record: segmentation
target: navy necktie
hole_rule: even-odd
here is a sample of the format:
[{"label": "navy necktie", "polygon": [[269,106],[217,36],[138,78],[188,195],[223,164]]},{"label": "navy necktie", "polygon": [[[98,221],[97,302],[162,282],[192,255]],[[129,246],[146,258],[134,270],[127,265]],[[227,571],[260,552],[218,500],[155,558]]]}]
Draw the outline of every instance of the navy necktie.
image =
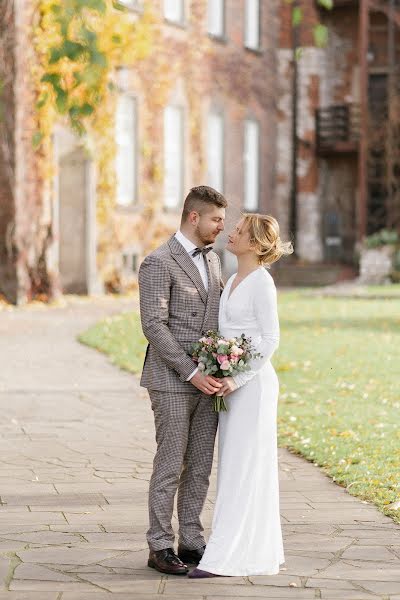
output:
[{"label": "navy necktie", "polygon": [[195,248],[192,254],[193,257],[195,257],[201,254],[204,256],[205,256],[214,248],[211,246],[206,246],[208,247],[199,248]]}]

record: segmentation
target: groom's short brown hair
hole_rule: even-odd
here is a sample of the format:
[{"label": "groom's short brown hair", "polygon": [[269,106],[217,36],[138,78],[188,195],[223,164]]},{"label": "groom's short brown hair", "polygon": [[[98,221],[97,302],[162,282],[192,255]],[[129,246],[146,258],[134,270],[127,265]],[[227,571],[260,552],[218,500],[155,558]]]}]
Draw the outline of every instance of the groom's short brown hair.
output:
[{"label": "groom's short brown hair", "polygon": [[209,205],[215,206],[221,208],[226,208],[228,204],[224,196],[213,188],[205,185],[195,187],[191,188],[186,198],[185,199],[182,214],[182,223],[186,221],[190,212],[195,210],[200,213],[202,209]]}]

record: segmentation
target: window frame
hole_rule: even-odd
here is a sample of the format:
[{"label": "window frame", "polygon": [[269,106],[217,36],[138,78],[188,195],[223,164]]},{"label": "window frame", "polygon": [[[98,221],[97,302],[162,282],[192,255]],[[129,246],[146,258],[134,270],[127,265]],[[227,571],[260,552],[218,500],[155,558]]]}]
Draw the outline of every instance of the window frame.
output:
[{"label": "window frame", "polygon": [[[129,211],[138,207],[139,203],[138,191],[139,187],[138,177],[139,169],[138,170],[139,152],[138,125],[138,99],[135,93],[128,91],[120,90],[117,101],[122,97],[125,97],[133,101],[134,113],[133,132],[133,155],[134,163],[132,167],[133,183],[133,197],[128,204],[123,204],[118,201],[118,179],[117,177],[116,194],[116,205],[119,210],[125,210]],[[117,148],[116,159],[117,159],[118,150],[117,135],[115,138]],[[117,134],[117,121],[115,123],[115,134]],[[118,103],[117,105],[116,115],[118,111]],[[117,168],[116,170],[116,176],[117,174]]]},{"label": "window frame", "polygon": [[252,46],[248,44],[247,35],[248,30],[249,22],[248,0],[246,0],[245,7],[245,23],[243,41],[244,48],[250,52],[259,53],[262,51],[262,25],[261,27],[262,21],[262,4],[261,0],[257,0],[258,4],[258,33],[257,31],[258,38],[258,42],[257,46]]},{"label": "window frame", "polygon": [[[225,164],[226,154],[225,139],[226,127],[226,120],[224,112],[222,109],[211,107],[208,113],[207,118],[207,178],[208,184],[216,189],[221,193],[224,194],[225,187],[226,181]],[[209,120],[211,116],[216,116],[221,118],[222,126],[222,140],[221,147],[222,151],[221,162],[221,189],[216,188],[210,180],[209,173],[209,164],[210,154],[209,150],[210,138],[210,124]]]},{"label": "window frame", "polygon": [[227,17],[226,0],[221,0],[222,4],[222,33],[217,33],[210,31],[209,24],[209,11],[210,3],[214,0],[208,0],[207,5],[207,30],[208,36],[217,41],[223,42],[227,42],[227,34],[226,21]]},{"label": "window frame", "polygon": [[186,27],[187,23],[187,11],[186,4],[185,0],[178,0],[181,2],[182,10],[182,15],[181,19],[178,20],[170,17],[166,15],[165,5],[167,0],[163,0],[162,9],[163,17],[165,22],[179,27]]},{"label": "window frame", "polygon": [[143,2],[143,0],[118,0],[119,3],[129,11],[139,12],[142,13],[144,9]]},{"label": "window frame", "polygon": [[[261,123],[257,118],[250,116],[245,119],[244,124],[243,153],[243,207],[246,212],[258,212],[260,208],[261,196],[261,127]],[[256,124],[258,137],[256,150],[257,152],[257,179],[255,187],[257,194],[257,201],[255,207],[250,207],[246,206],[247,181],[246,174],[247,173],[246,168],[246,127],[248,123],[252,123]]]},{"label": "window frame", "polygon": [[[163,116],[163,167],[164,171],[163,194],[163,209],[167,212],[176,212],[181,209],[183,201],[183,195],[185,183],[185,170],[186,166],[185,153],[185,131],[186,117],[185,108],[183,105],[176,102],[172,102],[164,107]],[[172,206],[166,204],[166,175],[167,171],[166,164],[166,140],[166,114],[167,110],[172,108],[173,109],[178,109],[181,116],[181,128],[180,143],[181,155],[178,160],[179,168],[179,190],[177,202],[176,204]]]}]

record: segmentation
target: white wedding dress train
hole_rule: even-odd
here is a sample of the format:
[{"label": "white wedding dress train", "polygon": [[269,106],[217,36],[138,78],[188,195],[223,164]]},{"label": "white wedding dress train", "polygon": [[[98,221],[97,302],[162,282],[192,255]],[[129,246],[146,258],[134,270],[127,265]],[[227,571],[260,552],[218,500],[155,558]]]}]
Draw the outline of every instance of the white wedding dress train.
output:
[{"label": "white wedding dress train", "polygon": [[234,275],[228,281],[221,298],[219,318],[219,331],[226,338],[239,336],[244,333],[251,338],[263,358],[251,360],[251,371],[241,373],[234,378],[239,387],[225,399],[229,411],[220,413],[217,492],[211,535],[198,568],[216,574],[230,576],[271,575],[278,573],[280,565],[284,562],[284,554],[280,519],[277,444],[277,408],[279,383],[270,359],[279,342],[279,328],[275,286],[272,278],[265,268],[261,267],[251,273],[230,293]]}]

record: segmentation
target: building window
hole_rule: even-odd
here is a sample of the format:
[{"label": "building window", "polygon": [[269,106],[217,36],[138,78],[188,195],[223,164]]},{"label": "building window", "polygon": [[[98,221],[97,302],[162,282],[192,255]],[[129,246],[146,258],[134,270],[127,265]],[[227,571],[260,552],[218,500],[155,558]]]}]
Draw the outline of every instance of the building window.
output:
[{"label": "building window", "polygon": [[224,119],[222,114],[215,111],[211,111],[208,117],[207,154],[207,166],[208,184],[221,193],[223,193],[224,185]]},{"label": "building window", "polygon": [[260,4],[259,0],[246,0],[245,27],[245,37],[244,44],[248,49],[258,50],[260,47]]},{"label": "building window", "polygon": [[182,203],[183,187],[184,165],[184,154],[183,150],[184,142],[184,117],[182,107],[172,105],[165,108],[164,116],[164,204],[166,208],[177,208]]},{"label": "building window", "polygon": [[143,10],[143,0],[118,0],[118,3],[129,9],[134,10]]},{"label": "building window", "polygon": [[245,120],[244,139],[244,209],[251,211],[256,211],[259,206],[259,176],[260,170],[259,166],[260,160],[259,154],[260,138],[260,127],[258,122],[252,119]]},{"label": "building window", "polygon": [[225,0],[208,0],[208,33],[216,37],[224,37],[225,31]]},{"label": "building window", "polygon": [[177,23],[182,24],[185,19],[184,0],[164,0],[164,17],[168,20]]},{"label": "building window", "polygon": [[117,195],[117,203],[122,206],[126,206],[136,203],[137,151],[137,107],[135,98],[129,95],[124,94],[119,97],[117,105],[116,116],[116,142],[117,146],[116,159]]},{"label": "building window", "polygon": [[122,256],[122,262],[123,270],[126,275],[129,275],[133,273],[136,274],[138,270],[138,252],[137,248],[133,247],[128,247],[123,249]]}]

